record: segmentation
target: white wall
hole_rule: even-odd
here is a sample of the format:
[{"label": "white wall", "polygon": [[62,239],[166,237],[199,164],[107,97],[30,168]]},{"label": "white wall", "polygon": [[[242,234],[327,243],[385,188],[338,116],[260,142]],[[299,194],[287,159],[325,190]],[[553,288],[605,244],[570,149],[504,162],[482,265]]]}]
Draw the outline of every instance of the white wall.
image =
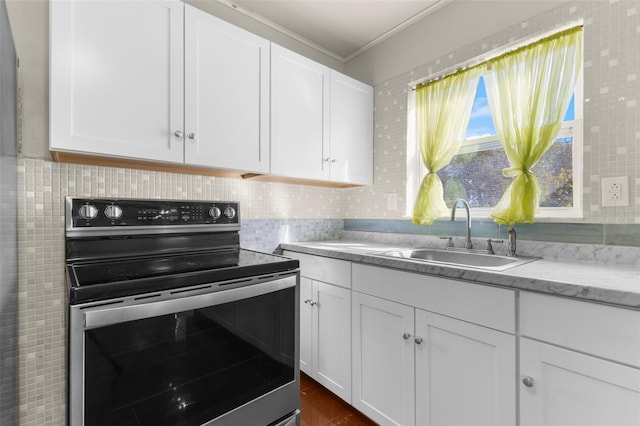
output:
[{"label": "white wall", "polygon": [[345,66],[345,73],[373,85],[377,85],[398,75],[456,51],[463,47],[497,33],[550,9],[560,6],[562,1],[518,0],[453,0],[418,22],[349,61]]}]

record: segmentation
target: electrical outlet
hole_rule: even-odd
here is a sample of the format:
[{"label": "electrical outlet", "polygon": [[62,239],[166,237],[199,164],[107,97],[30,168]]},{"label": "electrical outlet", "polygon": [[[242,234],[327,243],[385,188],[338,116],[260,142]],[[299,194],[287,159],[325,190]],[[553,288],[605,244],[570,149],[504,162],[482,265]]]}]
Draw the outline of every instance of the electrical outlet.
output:
[{"label": "electrical outlet", "polygon": [[621,177],[616,177],[602,178],[602,207],[615,206],[629,206],[629,191],[628,176],[623,176]]}]

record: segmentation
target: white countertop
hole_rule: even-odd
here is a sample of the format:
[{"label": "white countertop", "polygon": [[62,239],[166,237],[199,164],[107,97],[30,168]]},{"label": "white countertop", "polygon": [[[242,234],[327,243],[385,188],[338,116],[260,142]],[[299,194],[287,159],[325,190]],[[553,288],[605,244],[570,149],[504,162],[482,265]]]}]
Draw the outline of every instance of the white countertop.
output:
[{"label": "white countertop", "polygon": [[415,248],[399,245],[384,244],[367,241],[336,240],[280,244],[282,249],[362,263],[451,278],[462,279],[467,281],[546,293],[640,309],[640,267],[636,265],[538,259],[503,271],[497,271],[458,267],[413,260],[376,256],[375,253],[400,249]]}]

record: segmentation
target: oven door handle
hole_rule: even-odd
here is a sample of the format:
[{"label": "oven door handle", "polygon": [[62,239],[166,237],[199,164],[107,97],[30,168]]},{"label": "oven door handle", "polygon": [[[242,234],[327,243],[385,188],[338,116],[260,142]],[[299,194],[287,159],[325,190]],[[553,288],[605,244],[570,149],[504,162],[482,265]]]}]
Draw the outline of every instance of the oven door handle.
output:
[{"label": "oven door handle", "polygon": [[180,293],[180,296],[173,299],[114,307],[103,306],[84,310],[84,329],[88,330],[115,324],[207,307],[249,298],[277,291],[296,286],[297,282],[296,275],[288,277],[259,283],[246,286],[204,293],[188,296],[188,292]]}]

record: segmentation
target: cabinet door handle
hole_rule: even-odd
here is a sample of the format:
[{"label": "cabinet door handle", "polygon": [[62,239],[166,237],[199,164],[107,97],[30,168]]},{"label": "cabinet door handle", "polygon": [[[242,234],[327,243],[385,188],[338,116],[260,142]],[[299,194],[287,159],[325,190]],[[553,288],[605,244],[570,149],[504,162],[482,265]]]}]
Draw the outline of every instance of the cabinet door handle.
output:
[{"label": "cabinet door handle", "polygon": [[331,163],[336,163],[336,159],[334,157],[332,160],[331,158]]},{"label": "cabinet door handle", "polygon": [[188,138],[193,141],[194,140],[196,139],[196,134],[194,132],[190,132],[188,135]]},{"label": "cabinet door handle", "polygon": [[406,332],[402,334],[402,336],[404,340],[406,340],[410,339],[411,335],[410,333]]},{"label": "cabinet door handle", "polygon": [[524,378],[523,376],[522,382],[525,386],[530,388],[534,386],[534,382],[535,383],[533,378],[529,376],[525,376]]},{"label": "cabinet door handle", "polygon": [[175,137],[178,138],[182,138],[183,136],[183,132],[179,130],[178,130],[174,132]]},{"label": "cabinet door handle", "polygon": [[324,162],[328,162],[332,159],[330,157],[326,157],[325,159],[324,157]]},{"label": "cabinet door handle", "polygon": [[304,302],[305,304],[309,304],[311,301],[311,299],[305,299]]},{"label": "cabinet door handle", "polygon": [[310,302],[311,307],[312,306],[316,306],[317,304],[317,302],[311,301]]},{"label": "cabinet door handle", "polygon": [[415,343],[419,345],[423,342],[423,338],[421,337],[415,337],[414,342],[415,340]]}]

